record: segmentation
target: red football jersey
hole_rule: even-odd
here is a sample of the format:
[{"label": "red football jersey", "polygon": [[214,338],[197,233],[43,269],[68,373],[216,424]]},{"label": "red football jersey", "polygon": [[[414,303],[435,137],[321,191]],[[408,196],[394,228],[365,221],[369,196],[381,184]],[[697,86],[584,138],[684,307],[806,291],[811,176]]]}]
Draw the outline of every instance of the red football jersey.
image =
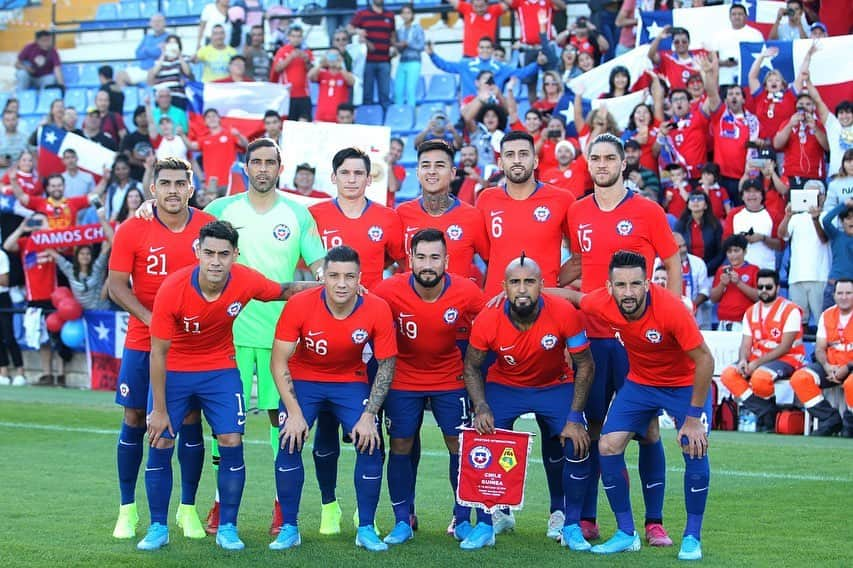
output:
[{"label": "red football jersey", "polygon": [[[735,286],[729,285],[723,293],[717,307],[717,317],[722,321],[741,322],[745,312],[754,302]],[[740,279],[750,287],[755,288],[757,283],[758,266],[745,262],[739,267],[735,268],[728,264],[719,267],[714,277],[712,287],[719,286],[721,276],[726,268],[732,268]]]},{"label": "red football jersey", "polygon": [[77,224],[78,212],[89,207],[89,203],[88,196],[83,195],[57,200],[36,196],[30,196],[28,201],[27,208],[43,214],[47,217],[48,225],[51,229],[63,229],[71,227]]},{"label": "red football jersey", "polygon": [[490,242],[490,260],[485,289],[487,297],[500,292],[506,266],[524,251],[527,257],[534,259],[540,266],[546,286],[556,286],[561,260],[561,245],[563,236],[567,234],[566,213],[575,200],[571,193],[540,182],[535,192],[523,200],[513,199],[503,187],[492,187],[481,192],[476,205],[483,213]]},{"label": "red football jersey", "polygon": [[734,116],[723,103],[712,116],[710,122],[710,127],[713,140],[713,146],[714,162],[720,166],[721,176],[739,179],[744,173],[748,148],[746,143],[757,138],[758,134],[758,122],[753,115]]},{"label": "red football jersey", "polygon": [[775,135],[789,120],[796,111],[796,97],[791,86],[784,91],[774,94],[768,93],[762,87],[754,93],[749,94],[746,99],[746,107],[757,116],[760,124],[759,137],[766,140],[772,140]]},{"label": "red football jersey", "polygon": [[495,363],[488,369],[487,381],[514,387],[543,387],[552,386],[564,381],[573,381],[572,367],[567,364],[565,349],[572,353],[581,351],[589,347],[580,312],[568,302],[562,299],[543,294],[540,298],[540,314],[531,328],[521,332],[508,317],[509,306],[506,300],[500,309],[485,309],[475,319],[470,338],[470,346],[483,351],[493,351],[497,356]]},{"label": "red football jersey", "polygon": [[302,51],[307,54],[307,61],[301,57],[296,57],[291,60],[287,67],[281,72],[275,70],[279,61],[284,59],[293,51],[298,48],[290,44],[280,48],[276,53],[270,67],[270,81],[275,83],[290,84],[290,98],[303,98],[309,96],[307,85],[307,75],[310,64],[313,60],[313,55],[311,50],[306,49]]},{"label": "red football jersey", "polygon": [[584,196],[587,188],[592,188],[593,184],[589,176],[587,162],[581,156],[570,163],[568,168],[564,171],[557,167],[544,171],[540,175],[540,180],[545,183],[570,191],[575,198],[579,199]]},{"label": "red football jersey", "polygon": [[343,73],[339,72],[334,73],[327,70],[322,70],[318,73],[319,87],[319,92],[315,114],[315,121],[320,122],[337,122],[337,109],[340,104],[348,101],[350,92],[350,88],[345,81]]},{"label": "red football jersey", "polygon": [[[595,200],[594,194],[580,200],[569,210],[568,219],[572,255],[580,255],[582,274],[582,291],[588,292],[603,286],[608,278],[608,267],[613,254],[620,250],[630,250],[641,254],[646,258],[648,275],[653,272],[655,256],[665,259],[679,252],[663,210],[658,204],[629,191],[621,203],[613,211],[606,212],[601,210]],[[591,337],[600,338],[612,336],[607,326],[600,319],[589,317],[586,326]]]},{"label": "red football jersey", "polygon": [[548,17],[547,32],[548,39],[553,39],[552,22],[553,12],[552,3],[548,0],[513,0],[510,7],[516,11],[516,15],[519,21],[521,30],[521,42],[528,45],[540,45],[539,34],[538,12],[545,11]]},{"label": "red football jersey", "polygon": [[[151,311],[158,289],[168,275],[184,267],[196,264],[195,245],[198,239],[199,231],[203,225],[216,219],[207,213],[190,207],[190,218],[184,229],[177,233],[171,231],[156,218],[150,221],[133,218],[127,220],[120,225],[116,232],[109,261],[109,270],[128,273],[131,277],[133,292],[142,305]],[[125,346],[132,349],[146,351],[150,349],[149,330],[141,321],[131,315],[129,320]]]},{"label": "red football jersey", "polygon": [[486,37],[496,40],[497,27],[500,17],[506,9],[504,4],[497,3],[487,6],[485,15],[480,16],[475,13],[471,4],[461,0],[457,6],[457,10],[463,21],[463,57],[478,57],[478,43],[481,38]]},{"label": "red football jersey", "polygon": [[824,179],[827,174],[824,158],[825,152],[817,139],[814,130],[825,131],[819,120],[815,122],[815,127],[811,128],[802,123],[791,132],[789,139],[783,150],[784,154],[783,173],[788,178],[797,176],[805,178]]},{"label": "red football jersey", "polygon": [[661,73],[666,77],[670,84],[670,89],[687,89],[687,80],[691,75],[700,73],[699,67],[694,63],[694,56],[701,55],[708,55],[704,49],[699,50],[692,50],[689,52],[690,56],[687,60],[680,59],[677,54],[671,51],[663,51],[659,52],[660,60],[658,67]]},{"label": "red football jersey", "polygon": [[212,177],[216,177],[220,186],[229,185],[231,170],[237,157],[239,146],[236,137],[222,129],[215,134],[209,132],[197,140],[203,157],[204,178],[208,180]]},{"label": "red football jersey", "polygon": [[695,363],[686,353],[704,344],[704,339],[693,316],[680,299],[660,286],[651,284],[646,309],[640,320],[626,320],[610,293],[603,287],[583,297],[580,306],[585,313],[595,312],[610,325],[615,336],[625,347],[629,361],[628,379],[640,384],[661,387],[684,387],[693,385],[695,374]]},{"label": "red football jersey", "polygon": [[394,325],[388,304],[373,293],[358,298],[354,311],[343,320],[334,318],[325,301],[325,288],[319,287],[295,294],[286,304],[276,326],[275,339],[299,343],[289,362],[289,368],[293,379],[323,382],[367,382],[366,366],[361,356],[368,342],[373,341],[372,350],[376,359],[385,359],[397,355]]},{"label": "red football jersey", "polygon": [[281,284],[268,279],[255,270],[234,262],[227,282],[217,299],[210,301],[203,296],[200,287],[198,265],[184,267],[165,279],[156,295],[151,322],[151,335],[160,339],[172,341],[167,358],[167,370],[193,372],[236,368],[232,329],[234,321],[249,300],[272,301],[280,298],[282,291]]},{"label": "red football jersey", "polygon": [[326,250],[344,244],[353,248],[358,252],[361,264],[361,282],[366,288],[370,288],[382,279],[387,257],[398,261],[403,257],[402,232],[400,220],[394,210],[368,200],[364,210],[359,218],[355,219],[348,218],[342,211],[336,198],[310,206],[309,210],[315,220]]},{"label": "red football jersey", "polygon": [[448,250],[448,272],[465,277],[470,276],[474,253],[478,254],[487,262],[489,258],[490,247],[482,214],[480,210],[455,198],[454,203],[443,215],[433,216],[426,212],[422,204],[422,199],[413,200],[402,204],[396,209],[404,228],[405,261],[405,270],[411,270],[409,257],[411,253],[410,243],[413,236],[422,229],[432,228],[444,231]]},{"label": "red football jersey", "polygon": [[386,301],[396,322],[397,332],[398,355],[392,388],[400,390],[421,391],[440,391],[464,388],[462,355],[456,344],[458,323],[464,318],[472,320],[483,309],[485,301],[482,293],[474,282],[459,276],[445,274],[443,293],[433,302],[425,302],[414,289],[414,278],[411,273],[396,275],[381,282],[372,292]]},{"label": "red football jersey", "polygon": [[688,114],[676,121],[676,126],[669,135],[675,148],[684,159],[687,166],[688,176],[692,179],[697,179],[701,176],[700,166],[707,162],[707,148],[708,132],[710,116],[704,113],[701,106],[701,101],[692,105]]},{"label": "red football jersey", "polygon": [[30,246],[30,237],[22,236],[18,241],[23,266],[25,281],[27,301],[44,301],[49,300],[51,294],[57,286],[57,269],[55,263],[46,251],[33,251]]}]

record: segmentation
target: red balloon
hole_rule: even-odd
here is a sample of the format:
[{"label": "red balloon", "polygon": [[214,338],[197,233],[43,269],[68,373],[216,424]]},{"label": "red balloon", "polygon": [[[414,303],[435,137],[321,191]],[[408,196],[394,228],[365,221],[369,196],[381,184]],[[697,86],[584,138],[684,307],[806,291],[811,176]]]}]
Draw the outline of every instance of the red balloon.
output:
[{"label": "red balloon", "polygon": [[53,312],[46,317],[45,320],[48,331],[55,333],[59,333],[65,322],[59,314],[58,312]]},{"label": "red balloon", "polygon": [[79,302],[73,298],[65,298],[60,302],[56,313],[65,321],[72,321],[82,317],[83,309]]},{"label": "red balloon", "polygon": [[61,302],[66,299],[74,299],[72,291],[67,287],[58,287],[51,293],[50,298],[52,303],[54,307],[58,308]]}]

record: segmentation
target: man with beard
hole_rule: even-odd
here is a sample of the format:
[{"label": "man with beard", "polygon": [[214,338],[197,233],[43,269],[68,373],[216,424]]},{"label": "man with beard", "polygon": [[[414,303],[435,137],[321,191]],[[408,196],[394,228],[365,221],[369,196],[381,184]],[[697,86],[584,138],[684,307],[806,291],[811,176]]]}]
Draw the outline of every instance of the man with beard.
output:
[{"label": "man with beard", "polygon": [[[581,508],[588,477],[591,473],[588,449],[589,440],[583,413],[593,373],[593,363],[581,316],[576,309],[564,300],[542,293],[544,284],[542,271],[536,262],[523,254],[509,262],[502,285],[506,296],[499,309],[484,310],[475,320],[464,364],[464,377],[474,413],[473,425],[480,434],[492,434],[496,428],[512,429],[517,417],[532,411],[544,425],[543,438],[555,438],[563,459],[558,460],[565,511],[565,527],[560,527],[563,544],[575,550],[588,550],[591,546],[583,540],[579,525]],[[476,527],[457,525],[456,538],[462,540],[461,549],[470,550],[494,545],[496,532],[491,515],[478,508]],[[496,361],[489,369],[485,385],[481,368],[489,352],[495,353]],[[576,372],[567,364],[566,348]]]},{"label": "man with beard", "polygon": [[[617,250],[629,250],[640,253],[646,260],[646,271],[651,274],[656,256],[662,258],[667,271],[669,291],[681,298],[681,262],[679,252],[663,210],[659,205],[626,189],[621,175],[625,167],[625,152],[619,139],[610,134],[602,134],[593,140],[589,147],[587,159],[594,184],[594,194],[576,202],[568,212],[572,258],[563,266],[559,283],[566,285],[581,277],[581,291],[589,292],[605,285],[608,278],[608,261]],[[596,374],[586,411],[590,422],[591,452],[593,467],[582,517],[582,528],[587,539],[598,538],[599,531],[596,523],[598,480],[598,439],[608,406],[614,394],[622,385],[628,372],[628,356],[608,323],[586,311],[591,348],[596,365]],[[646,534],[651,546],[671,546],[672,542],[661,524],[666,473],[665,456],[659,433],[657,417],[649,422],[648,431],[640,441],[639,473],[642,481],[646,508]]]},{"label": "man with beard", "polygon": [[[513,131],[503,137],[500,147],[500,165],[506,178],[506,187],[493,187],[482,191],[476,205],[484,214],[490,245],[490,265],[498,268],[488,271],[485,288],[488,297],[501,291],[501,269],[526,250],[542,272],[545,286],[555,286],[560,266],[562,241],[568,234],[565,222],[567,213],[575,198],[571,193],[537,181],[533,175],[538,163],[533,137],[525,132]],[[562,455],[563,450],[556,435],[543,436],[542,453],[551,498],[548,537],[558,539],[563,523]],[[513,527],[515,522],[511,514],[500,512],[495,515],[495,533],[500,533]],[[541,431],[547,431],[547,426],[540,422]]]},{"label": "man with beard", "polygon": [[456,175],[454,179],[451,183],[451,192],[463,202],[474,205],[478,191],[483,188],[486,182],[482,177],[482,173],[481,168],[477,165],[479,160],[479,153],[476,147],[470,144],[465,144],[460,150],[460,155],[459,164],[456,170]]},{"label": "man with beard", "polygon": [[773,432],[775,425],[776,410],[774,381],[787,379],[805,363],[805,348],[803,342],[802,315],[798,306],[789,300],[779,296],[779,275],[775,270],[761,269],[757,275],[758,301],[745,312],[743,320],[743,336],[739,352],[739,359],[735,364],[725,368],[720,377],[722,382],[742,405],[757,415],[757,431]]},{"label": "man with beard", "polygon": [[[447,273],[448,253],[444,232],[431,228],[418,231],[412,238],[410,258],[411,272],[397,275],[383,281],[371,291],[388,303],[397,326],[398,351],[396,371],[384,408],[390,439],[390,452],[387,469],[388,489],[396,524],[384,541],[388,544],[401,544],[413,538],[413,528],[410,523],[411,500],[415,492],[415,470],[417,466],[412,459],[413,446],[423,420],[424,410],[428,403],[441,430],[450,456],[450,484],[455,495],[459,471],[458,427],[467,423],[468,399],[462,381],[462,357],[456,342],[458,321],[473,319],[484,307],[483,295],[476,284],[464,277]],[[456,505],[454,509],[455,532],[460,535],[470,531],[470,507]]]},{"label": "man with beard", "polygon": [[661,409],[672,416],[679,427],[678,438],[685,462],[684,484],[687,518],[684,536],[678,557],[681,561],[702,559],[701,529],[709,487],[710,469],[707,453],[711,402],[708,395],[714,368],[713,357],[689,311],[678,298],[658,286],[650,286],[647,274],[648,260],[644,255],[628,251],[618,251],[610,260],[606,285],[585,295],[568,289],[562,292],[586,313],[593,312],[613,328],[623,342],[630,361],[630,372],[609,408],[599,444],[601,455],[601,475],[610,505],[616,516],[618,530],[612,539],[589,550],[594,553],[605,554],[639,550],[641,545],[632,516],[624,451],[631,438],[646,436],[649,421],[656,421]]}]

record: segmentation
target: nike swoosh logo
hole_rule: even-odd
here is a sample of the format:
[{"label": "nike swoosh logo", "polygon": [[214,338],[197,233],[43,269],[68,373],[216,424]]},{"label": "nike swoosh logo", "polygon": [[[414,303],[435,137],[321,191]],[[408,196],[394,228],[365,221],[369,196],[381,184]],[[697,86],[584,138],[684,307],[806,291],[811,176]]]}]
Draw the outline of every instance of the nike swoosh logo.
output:
[{"label": "nike swoosh logo", "polygon": [[413,227],[407,226],[406,228],[406,232],[414,232],[419,230],[419,227]]},{"label": "nike swoosh logo", "polygon": [[284,473],[297,470],[301,468],[299,466],[295,466],[297,467],[287,468],[278,467],[278,471]]},{"label": "nike swoosh logo", "polygon": [[202,445],[203,443],[203,441],[199,441],[201,442],[193,443],[185,443],[185,447],[197,447]]},{"label": "nike swoosh logo", "polygon": [[412,317],[415,315],[413,314],[401,313],[400,312],[399,317],[403,318]]},{"label": "nike swoosh logo", "polygon": [[323,230],[323,235],[328,235],[337,233],[340,230]]},{"label": "nike swoosh logo", "polygon": [[645,488],[650,489],[659,486],[663,486],[663,482],[658,482],[656,483],[646,484]]},{"label": "nike swoosh logo", "polygon": [[186,315],[183,319],[186,321],[190,321],[198,319],[201,316],[186,317]]},{"label": "nike swoosh logo", "polygon": [[372,476],[362,475],[362,479],[365,480],[377,480],[381,479],[381,475],[377,476]]},{"label": "nike swoosh logo", "polygon": [[240,426],[244,425],[246,423],[246,419],[238,419],[237,421],[237,425]]},{"label": "nike swoosh logo", "polygon": [[163,467],[153,468],[146,467],[145,470],[146,472],[155,471],[161,471],[164,469]]},{"label": "nike swoosh logo", "polygon": [[391,502],[392,507],[398,506],[403,504],[407,501],[404,500],[403,501],[397,502]]},{"label": "nike swoosh logo", "polygon": [[579,229],[584,229],[592,225],[590,224],[592,223],[585,223],[583,224],[579,224]]},{"label": "nike swoosh logo", "polygon": [[127,442],[123,440],[119,440],[119,444],[125,446],[135,446],[139,445],[137,443]]},{"label": "nike swoosh logo", "polygon": [[325,333],[322,331],[308,331],[307,335],[309,336],[307,337],[312,337]]},{"label": "nike swoosh logo", "polygon": [[230,471],[235,472],[242,470],[245,468],[245,464],[242,465],[237,467],[236,468],[232,466],[230,467],[229,468]]},{"label": "nike swoosh logo", "polygon": [[563,461],[563,458],[561,457],[555,460],[549,457],[548,459],[549,463],[555,464]]},{"label": "nike swoosh logo", "polygon": [[515,346],[513,345],[505,347],[502,346],[499,348],[501,352],[510,350],[511,349]]},{"label": "nike swoosh logo", "polygon": [[165,249],[166,247],[164,246],[160,246],[162,247],[149,247],[149,252],[151,253],[155,253]]},{"label": "nike swoosh logo", "polygon": [[315,456],[319,458],[325,458],[330,456],[335,455],[336,452],[332,451],[332,452],[323,453],[315,452]]},{"label": "nike swoosh logo", "polygon": [[616,487],[615,485],[609,486],[604,485],[603,488],[603,489],[607,490],[612,489]]},{"label": "nike swoosh logo", "polygon": [[708,486],[705,487],[700,489],[696,489],[692,487],[690,489],[691,493],[697,493],[702,492],[708,490]]},{"label": "nike swoosh logo", "polygon": [[503,211],[501,210],[497,211],[490,211],[490,215],[493,216],[495,216],[503,213]]},{"label": "nike swoosh logo", "polygon": [[589,475],[581,476],[575,476],[574,474],[570,474],[570,478],[576,480],[584,480],[588,479]]}]

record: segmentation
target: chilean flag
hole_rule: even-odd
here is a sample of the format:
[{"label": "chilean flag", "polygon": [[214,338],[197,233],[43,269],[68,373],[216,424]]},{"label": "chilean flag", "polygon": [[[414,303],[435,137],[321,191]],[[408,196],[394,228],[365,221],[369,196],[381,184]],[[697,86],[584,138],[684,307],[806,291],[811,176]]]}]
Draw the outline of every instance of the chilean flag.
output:
[{"label": "chilean flag", "polygon": [[119,372],[127,328],[128,316],[127,312],[103,311],[84,311],[84,318],[86,333],[86,349],[89,375],[91,379],[91,390],[110,390],[115,391]]},{"label": "chilean flag", "polygon": [[42,125],[40,129],[38,140],[38,173],[43,177],[53,174],[61,174],[66,169],[62,160],[62,154],[67,149],[72,149],[76,151],[78,158],[78,167],[92,175],[99,182],[105,168],[111,168],[117,153],[78,135],[50,125]]},{"label": "chilean flag", "polygon": [[274,110],[284,117],[289,111],[289,90],[285,85],[263,82],[213,83],[190,82],[185,86],[188,99],[191,137],[202,136],[207,130],[203,117],[204,110],[216,108],[222,119],[222,126],[227,132],[236,127],[245,137],[250,139],[264,132],[263,117],[267,110]]},{"label": "chilean flag", "polygon": [[[715,36],[722,30],[730,28],[729,14],[730,4],[717,5],[667,11],[640,12],[639,31],[636,35],[637,45],[648,44],[668,25],[687,29],[690,34],[691,46],[700,47],[713,45]],[[747,9],[748,25],[759,30],[766,39],[774,22],[779,9],[787,5],[783,2],[756,0],[747,0],[738,2]],[[667,38],[660,43],[661,49],[671,50],[671,38]]]},{"label": "chilean flag", "polygon": [[[811,79],[830,111],[834,112],[835,107],[841,102],[853,98],[853,62],[848,54],[853,53],[853,35],[826,37],[818,41],[818,49],[811,58],[809,70]],[[814,40],[808,39],[800,39],[792,41],[769,41],[762,43],[740,42],[741,62],[741,84],[746,85],[749,69],[762,50],[772,47],[778,49],[778,54],[771,58],[764,58],[759,78],[762,82],[767,72],[774,69],[780,71],[787,82],[792,84],[798,74],[802,63]],[[797,85],[798,92],[803,89]]]}]

